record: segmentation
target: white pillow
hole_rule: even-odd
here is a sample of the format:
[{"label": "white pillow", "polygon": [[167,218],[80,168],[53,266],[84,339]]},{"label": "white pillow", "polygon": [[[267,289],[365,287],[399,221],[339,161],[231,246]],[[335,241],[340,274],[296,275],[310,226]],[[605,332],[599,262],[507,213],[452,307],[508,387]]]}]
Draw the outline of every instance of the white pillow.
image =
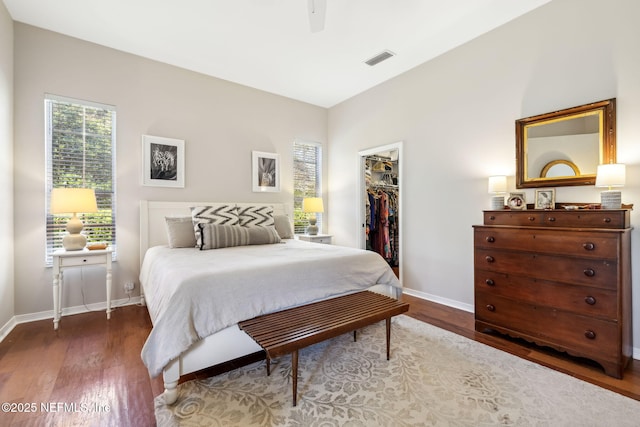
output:
[{"label": "white pillow", "polygon": [[294,238],[294,235],[291,222],[288,216],[284,215],[275,215],[274,218],[275,227],[281,239],[290,239]]},{"label": "white pillow", "polygon": [[196,239],[193,227],[192,218],[188,216],[182,217],[165,217],[165,222],[167,233],[168,243],[170,248],[176,248],[195,247],[196,243]]}]

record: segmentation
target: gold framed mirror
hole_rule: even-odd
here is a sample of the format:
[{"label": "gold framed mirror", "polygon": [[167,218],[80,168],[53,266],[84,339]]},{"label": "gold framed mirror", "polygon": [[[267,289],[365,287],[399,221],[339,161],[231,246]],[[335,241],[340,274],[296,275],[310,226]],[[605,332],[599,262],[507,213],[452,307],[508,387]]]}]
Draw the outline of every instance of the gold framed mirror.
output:
[{"label": "gold framed mirror", "polygon": [[607,100],[583,105],[553,112],[516,120],[516,188],[553,187],[562,186],[595,185],[597,165],[604,163],[616,163],[615,98]]}]

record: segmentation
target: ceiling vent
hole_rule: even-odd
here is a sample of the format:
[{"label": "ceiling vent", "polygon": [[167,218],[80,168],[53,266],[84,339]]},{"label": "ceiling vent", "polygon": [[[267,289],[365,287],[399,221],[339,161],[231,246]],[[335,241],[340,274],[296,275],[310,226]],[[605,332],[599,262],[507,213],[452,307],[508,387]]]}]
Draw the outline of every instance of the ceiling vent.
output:
[{"label": "ceiling vent", "polygon": [[377,64],[394,56],[396,55],[390,51],[386,50],[366,61],[365,62],[368,66],[373,66]]}]

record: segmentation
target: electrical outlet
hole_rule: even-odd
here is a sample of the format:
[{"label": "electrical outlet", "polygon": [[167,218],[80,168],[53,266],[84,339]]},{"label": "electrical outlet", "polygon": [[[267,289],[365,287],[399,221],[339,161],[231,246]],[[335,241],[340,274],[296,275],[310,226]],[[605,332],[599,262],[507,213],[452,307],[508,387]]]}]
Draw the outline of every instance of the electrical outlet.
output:
[{"label": "electrical outlet", "polygon": [[126,294],[128,294],[132,293],[133,289],[135,288],[135,284],[132,282],[128,282],[124,284],[124,289]]}]

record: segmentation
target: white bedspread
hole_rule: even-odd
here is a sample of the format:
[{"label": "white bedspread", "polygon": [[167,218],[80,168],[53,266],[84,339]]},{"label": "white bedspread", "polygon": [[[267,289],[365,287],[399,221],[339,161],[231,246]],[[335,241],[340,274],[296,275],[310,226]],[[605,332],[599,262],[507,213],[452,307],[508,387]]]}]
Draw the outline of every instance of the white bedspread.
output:
[{"label": "white bedspread", "polygon": [[377,253],[357,249],[288,239],[279,244],[235,247],[203,251],[196,249],[172,249],[162,246],[150,247],[145,256],[140,275],[149,312],[154,326],[142,350],[142,359],[153,377],[159,375],[167,364],[185,351],[195,342],[241,321],[263,314],[337,295],[364,289],[377,284],[401,287],[399,282],[386,262]]}]

